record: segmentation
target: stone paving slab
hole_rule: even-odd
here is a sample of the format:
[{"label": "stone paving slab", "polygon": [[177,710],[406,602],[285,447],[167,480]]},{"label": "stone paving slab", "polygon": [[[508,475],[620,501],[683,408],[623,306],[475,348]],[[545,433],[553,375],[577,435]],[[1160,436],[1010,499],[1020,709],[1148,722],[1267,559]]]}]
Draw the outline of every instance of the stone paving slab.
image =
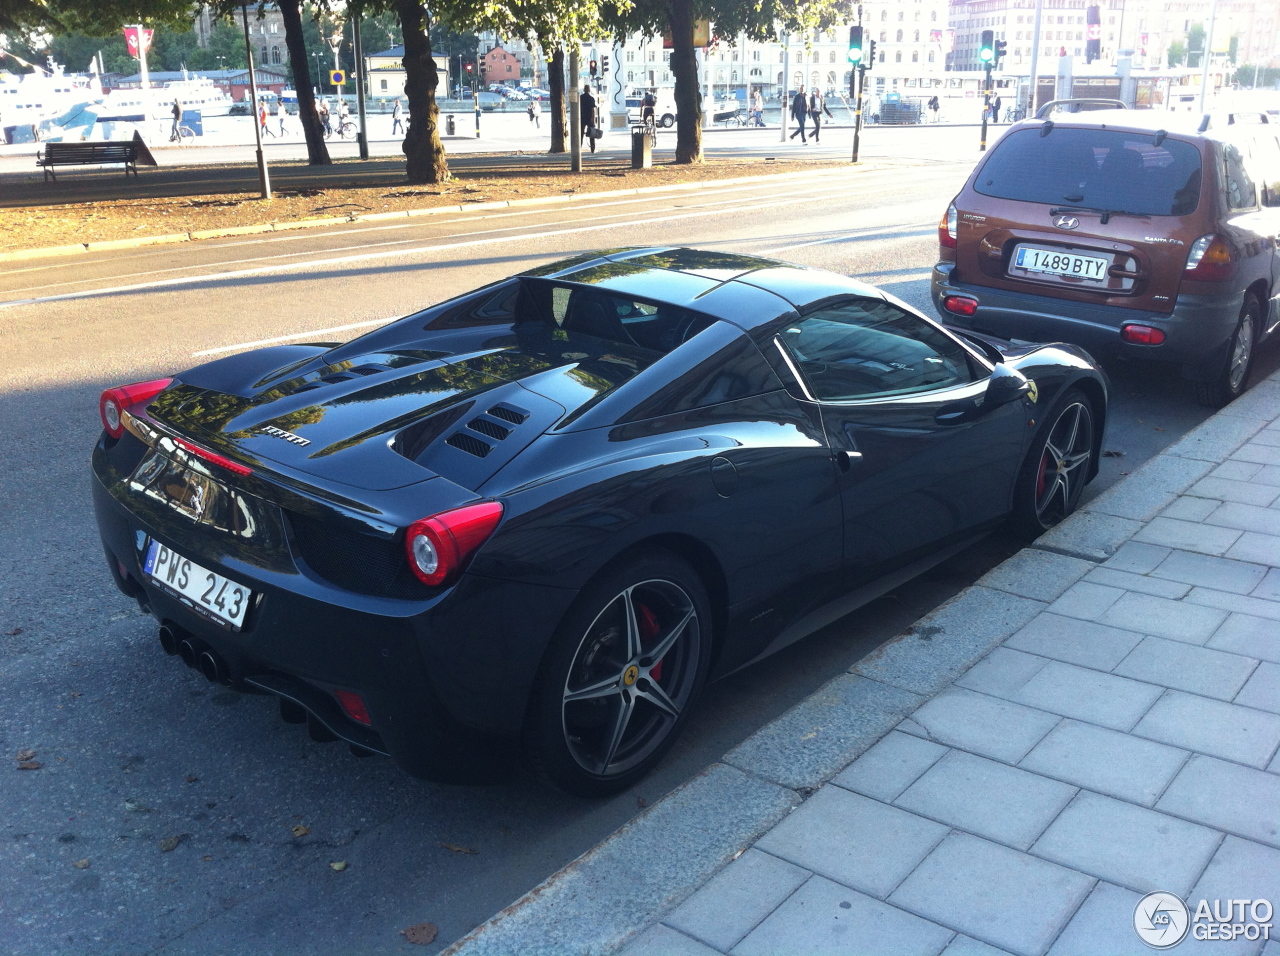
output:
[{"label": "stone paving slab", "polygon": [[[717,777],[669,799],[454,949],[467,954],[508,952],[699,956],[713,953],[800,956],[808,953],[952,956],[1122,956],[1148,952],[1132,928],[1140,895],[1155,889],[1184,894],[1193,910],[1199,899],[1280,898],[1280,517],[1280,392],[1279,375],[1257,386],[1134,474],[1151,480],[1118,485],[729,754]],[[740,790],[756,810],[720,804],[733,820],[715,853],[713,836],[694,838],[696,860],[655,879],[659,863],[623,851],[657,831],[659,807],[678,804],[711,833],[712,800],[733,800]],[[1280,956],[1280,942],[1188,940],[1178,950],[1220,956]]]}]

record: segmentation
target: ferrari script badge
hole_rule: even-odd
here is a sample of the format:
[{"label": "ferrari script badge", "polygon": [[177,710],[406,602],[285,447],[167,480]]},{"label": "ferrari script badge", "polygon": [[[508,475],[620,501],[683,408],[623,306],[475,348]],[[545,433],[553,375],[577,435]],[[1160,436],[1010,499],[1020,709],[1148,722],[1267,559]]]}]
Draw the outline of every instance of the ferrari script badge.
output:
[{"label": "ferrari script badge", "polygon": [[260,433],[284,440],[299,446],[306,446],[311,443],[310,439],[304,438],[293,433],[277,427],[269,425],[265,425],[255,430]]},{"label": "ferrari script badge", "polygon": [[639,670],[637,666],[633,664],[627,668],[622,677],[624,685],[629,687],[634,685],[639,675]]}]

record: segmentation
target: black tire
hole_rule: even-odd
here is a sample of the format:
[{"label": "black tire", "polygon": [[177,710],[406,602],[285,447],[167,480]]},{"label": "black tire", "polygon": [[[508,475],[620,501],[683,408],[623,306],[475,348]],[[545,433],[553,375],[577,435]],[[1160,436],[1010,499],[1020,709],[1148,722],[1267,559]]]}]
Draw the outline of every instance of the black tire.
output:
[{"label": "black tire", "polygon": [[670,128],[675,125],[676,119],[674,115],[670,114],[663,114],[660,124],[662,128]]},{"label": "black tire", "polygon": [[665,551],[643,553],[604,572],[584,590],[558,627],[539,668],[526,717],[523,743],[526,759],[535,773],[557,788],[579,796],[602,797],[624,790],[644,776],[665,754],[681,733],[707,673],[711,649],[711,610],[701,579],[688,564]]},{"label": "black tire", "polygon": [[1092,401],[1079,388],[1070,388],[1062,395],[1046,415],[1021,466],[1015,486],[1015,500],[1010,522],[1015,532],[1030,539],[1038,536],[1061,521],[1075,510],[1088,479],[1096,444],[1094,428],[1097,417]]},{"label": "black tire", "polygon": [[1262,308],[1257,298],[1249,292],[1245,297],[1237,324],[1229,344],[1223,367],[1212,381],[1196,383],[1197,399],[1202,405],[1212,408],[1220,408],[1231,402],[1246,390],[1254,354],[1258,330],[1262,321]]}]

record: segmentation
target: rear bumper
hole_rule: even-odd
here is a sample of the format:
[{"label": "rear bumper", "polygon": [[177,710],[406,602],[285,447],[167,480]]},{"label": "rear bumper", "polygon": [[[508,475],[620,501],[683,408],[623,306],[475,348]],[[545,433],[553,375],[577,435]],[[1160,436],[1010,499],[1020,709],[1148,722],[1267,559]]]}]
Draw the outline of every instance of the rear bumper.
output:
[{"label": "rear bumper", "polygon": [[[299,575],[295,591],[279,573],[254,574],[245,562],[223,562],[193,547],[183,536],[183,518],[158,528],[128,507],[128,490],[108,463],[100,440],[93,456],[92,494],[99,530],[116,585],[164,622],[212,650],[225,664],[230,686],[240,690],[271,693],[302,707],[339,737],[368,750],[390,754],[405,771],[426,779],[468,781],[492,779],[520,734],[526,702],[545,646],[576,591],[518,583],[465,574],[455,586],[425,602],[361,596],[335,587],[329,601],[314,580]],[[150,540],[156,540],[253,590],[256,600],[237,633],[211,622],[147,578],[140,567]],[[371,728],[346,717],[333,695],[335,688],[359,692],[373,724]]]},{"label": "rear bumper", "polygon": [[[1054,297],[1009,291],[954,281],[952,262],[938,262],[932,270],[931,293],[936,312],[948,323],[1013,340],[1070,342],[1081,346],[1097,357],[1120,357],[1163,361],[1181,364],[1189,378],[1212,377],[1221,367],[1243,303],[1243,291],[1227,296],[1179,296],[1171,314],[1112,306],[1092,305]],[[1158,328],[1166,334],[1165,342],[1155,347],[1122,342],[1120,329],[1132,323]],[[974,316],[958,316],[946,310],[942,304],[945,297],[956,293],[978,300],[978,310]]]}]

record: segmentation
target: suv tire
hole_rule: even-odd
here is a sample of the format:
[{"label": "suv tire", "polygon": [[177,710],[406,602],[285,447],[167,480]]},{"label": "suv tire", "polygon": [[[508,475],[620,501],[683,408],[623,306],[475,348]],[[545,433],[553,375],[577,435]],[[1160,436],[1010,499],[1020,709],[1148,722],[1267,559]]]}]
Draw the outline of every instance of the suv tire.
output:
[{"label": "suv tire", "polygon": [[1258,299],[1251,293],[1246,293],[1239,320],[1230,341],[1224,366],[1212,381],[1197,383],[1197,399],[1203,405],[1213,408],[1223,407],[1244,392],[1247,386],[1262,312]]}]

